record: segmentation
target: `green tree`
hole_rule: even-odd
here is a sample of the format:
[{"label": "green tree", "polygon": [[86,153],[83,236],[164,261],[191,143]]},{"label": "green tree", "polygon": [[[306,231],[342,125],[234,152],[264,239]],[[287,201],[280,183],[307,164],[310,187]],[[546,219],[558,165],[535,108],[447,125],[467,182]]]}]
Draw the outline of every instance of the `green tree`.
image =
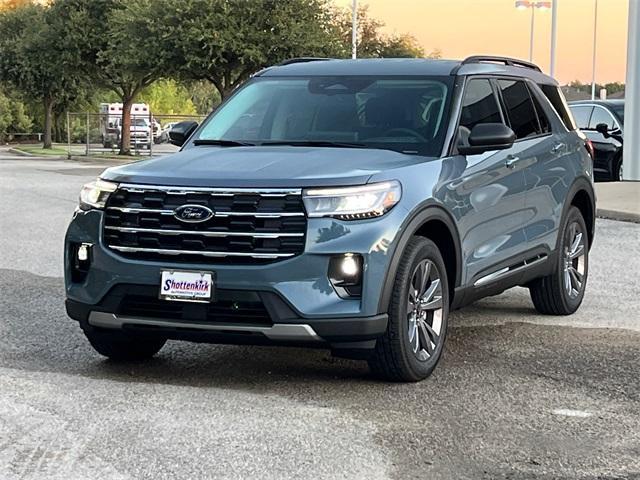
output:
[{"label": "green tree", "polygon": [[154,115],[175,115],[179,114],[192,115],[197,113],[196,108],[187,89],[177,81],[173,79],[164,79],[156,82],[142,91],[139,97],[139,101],[149,104],[151,111]]},{"label": "green tree", "polygon": [[263,67],[274,64],[291,57],[332,55],[337,49],[336,39],[330,27],[331,13],[326,0],[184,0],[177,2],[170,0],[158,0],[156,4],[154,24],[161,31],[161,64],[183,78],[209,81],[216,87],[222,99],[226,98],[237,86]]},{"label": "green tree", "polygon": [[137,0],[133,1],[113,0],[108,17],[108,30],[105,34],[106,43],[99,46],[97,51],[98,81],[117,94],[123,106],[120,155],[130,155],[131,106],[142,91],[167,73],[162,61],[163,52],[159,41],[165,26],[155,24],[154,13],[158,7],[158,2],[151,0]]}]

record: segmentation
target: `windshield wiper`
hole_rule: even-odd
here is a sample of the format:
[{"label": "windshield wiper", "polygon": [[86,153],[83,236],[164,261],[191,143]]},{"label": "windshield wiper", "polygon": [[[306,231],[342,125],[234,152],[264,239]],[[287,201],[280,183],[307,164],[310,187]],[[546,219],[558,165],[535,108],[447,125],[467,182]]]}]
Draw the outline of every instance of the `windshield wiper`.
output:
[{"label": "windshield wiper", "polygon": [[266,141],[259,144],[261,146],[281,146],[320,147],[328,147],[351,148],[366,148],[367,146],[361,143],[340,142],[317,140],[304,140],[298,141],[292,140],[290,141]]},{"label": "windshield wiper", "polygon": [[197,139],[193,142],[195,146],[253,146],[256,144],[251,143],[231,140],[215,139]]}]

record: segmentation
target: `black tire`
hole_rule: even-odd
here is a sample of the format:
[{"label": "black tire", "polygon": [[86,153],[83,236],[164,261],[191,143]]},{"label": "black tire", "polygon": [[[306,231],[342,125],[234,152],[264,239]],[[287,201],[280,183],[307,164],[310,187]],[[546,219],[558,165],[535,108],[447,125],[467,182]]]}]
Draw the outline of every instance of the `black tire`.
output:
[{"label": "black tire", "polygon": [[623,165],[623,160],[622,155],[618,155],[620,156],[614,160],[612,164],[611,180],[614,181],[622,181],[623,179],[623,169],[622,171]]},{"label": "black tire", "polygon": [[[556,263],[552,274],[534,281],[529,286],[530,294],[535,308],[540,313],[548,315],[570,315],[578,309],[582,302],[588,277],[589,242],[586,224],[580,210],[575,207],[571,207],[561,228],[558,246]],[[575,239],[573,232],[574,227],[578,229],[582,236],[583,256],[572,260],[570,266],[568,257],[569,251]],[[576,270],[580,270],[581,280],[579,289],[574,288],[574,279],[568,271],[572,267]],[[566,284],[568,274],[570,285]]]},{"label": "black tire", "polygon": [[[438,247],[430,240],[420,237],[413,237],[409,242],[400,260],[388,311],[389,319],[387,330],[384,335],[377,340],[374,352],[368,361],[372,372],[377,376],[389,381],[412,382],[423,380],[431,374],[441,357],[447,329],[449,309],[449,292],[446,267]],[[431,322],[431,333],[436,327],[436,320],[434,316],[438,311],[439,325],[437,340],[432,352],[425,359],[426,349],[415,352],[413,343],[410,339],[412,322],[409,308],[411,299],[410,293],[417,270],[425,261],[431,264],[430,269],[435,268],[439,278],[441,307],[428,314]],[[423,337],[418,337],[418,350],[424,343],[420,344]],[[420,329],[416,327],[415,336]]]},{"label": "black tire", "polygon": [[115,330],[114,331],[99,329],[87,326],[83,330],[92,347],[100,354],[114,361],[139,361],[151,358],[160,351],[166,342],[166,339],[159,337],[143,337],[130,334],[129,333]]}]

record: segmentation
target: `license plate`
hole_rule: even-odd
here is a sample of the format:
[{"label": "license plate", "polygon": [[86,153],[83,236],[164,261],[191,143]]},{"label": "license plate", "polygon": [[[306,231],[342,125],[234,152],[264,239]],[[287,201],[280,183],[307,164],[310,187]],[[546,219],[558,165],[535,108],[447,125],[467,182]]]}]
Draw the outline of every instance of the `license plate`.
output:
[{"label": "license plate", "polygon": [[209,302],[213,300],[215,287],[214,283],[215,277],[214,272],[187,271],[181,270],[163,270],[161,273],[161,282],[159,295],[160,299],[176,301],[205,302]]}]

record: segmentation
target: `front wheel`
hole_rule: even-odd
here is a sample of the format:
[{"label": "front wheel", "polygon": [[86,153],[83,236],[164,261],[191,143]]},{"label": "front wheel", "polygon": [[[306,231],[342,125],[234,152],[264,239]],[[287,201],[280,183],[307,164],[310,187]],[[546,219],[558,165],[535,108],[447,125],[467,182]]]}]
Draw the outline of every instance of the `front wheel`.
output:
[{"label": "front wheel", "polygon": [[389,320],[387,330],[383,336],[377,340],[375,350],[368,363],[374,374],[387,380],[409,382],[419,381],[429,376],[436,366],[441,356],[446,335],[449,310],[449,294],[446,270],[442,256],[437,246],[430,240],[420,237],[413,237],[408,244],[399,263],[388,312]]},{"label": "front wheel", "polygon": [[139,336],[125,332],[97,329],[89,326],[83,330],[87,338],[94,349],[102,355],[116,361],[138,361],[147,359],[152,357],[159,352],[166,342],[166,339],[158,337],[147,337]]},{"label": "front wheel", "polygon": [[552,274],[532,282],[529,286],[531,298],[537,311],[543,314],[552,315],[568,315],[574,313],[580,306],[584,296],[588,274],[588,261],[589,249],[587,229],[584,219],[579,209],[575,207],[571,207],[567,215],[566,220],[560,233],[558,245],[558,257]]}]

